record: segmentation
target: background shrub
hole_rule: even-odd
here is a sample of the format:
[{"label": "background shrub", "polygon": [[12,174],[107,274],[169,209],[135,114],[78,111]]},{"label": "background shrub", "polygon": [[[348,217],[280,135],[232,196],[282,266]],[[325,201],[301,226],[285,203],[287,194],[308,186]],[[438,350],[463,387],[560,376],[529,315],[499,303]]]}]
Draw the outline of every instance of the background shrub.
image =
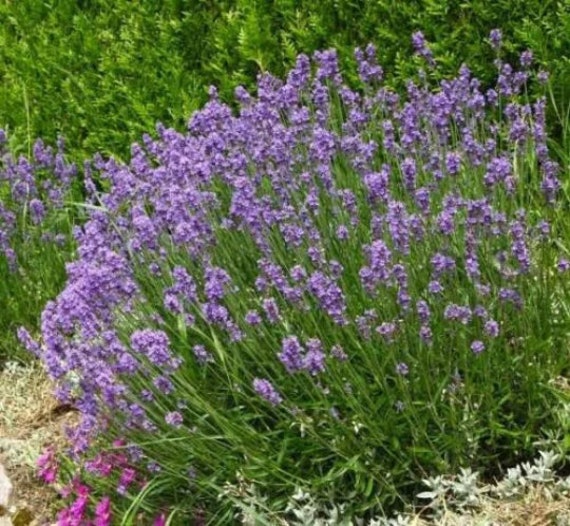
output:
[{"label": "background shrub", "polygon": [[[502,27],[512,55],[531,46],[539,62],[547,64],[553,72],[553,89],[559,108],[567,107],[570,72],[570,5],[566,1],[510,0],[462,2],[458,0],[411,0],[407,2],[351,0],[278,0],[236,1],[176,0],[131,2],[127,0],[50,0],[43,2],[20,0],[0,5],[0,126],[10,129],[20,147],[31,146],[32,137],[55,137],[59,132],[68,139],[70,156],[77,159],[80,153],[100,151],[125,158],[129,145],[159,121],[181,129],[188,115],[206,101],[206,87],[211,84],[218,86],[223,100],[230,101],[236,84],[254,87],[257,73],[265,70],[281,76],[291,67],[298,53],[333,47],[337,49],[343,66],[353,66],[353,47],[375,42],[388,82],[402,88],[407,76],[416,70],[408,35],[420,29],[433,44],[442,75],[454,73],[462,62],[468,62],[477,76],[488,83],[493,76],[492,55],[484,41],[493,27]],[[355,84],[354,73],[348,80]]]}]

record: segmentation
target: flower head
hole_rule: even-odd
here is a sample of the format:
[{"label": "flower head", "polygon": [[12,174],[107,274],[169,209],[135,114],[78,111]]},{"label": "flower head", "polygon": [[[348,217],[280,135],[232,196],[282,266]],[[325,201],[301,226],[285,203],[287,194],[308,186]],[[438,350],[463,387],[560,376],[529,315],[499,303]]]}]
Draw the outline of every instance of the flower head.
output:
[{"label": "flower head", "polygon": [[259,378],[255,378],[253,381],[253,387],[255,392],[271,404],[276,406],[282,402],[282,398],[272,385],[268,380]]}]

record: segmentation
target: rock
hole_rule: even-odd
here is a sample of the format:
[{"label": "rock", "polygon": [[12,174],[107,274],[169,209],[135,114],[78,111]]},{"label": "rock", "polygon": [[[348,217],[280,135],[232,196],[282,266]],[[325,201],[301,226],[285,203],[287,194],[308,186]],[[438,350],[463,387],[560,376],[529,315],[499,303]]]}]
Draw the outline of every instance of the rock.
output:
[{"label": "rock", "polygon": [[0,526],[13,526],[10,518],[8,515],[8,509],[10,497],[12,490],[12,485],[6,474],[5,470],[2,464],[0,462]]},{"label": "rock", "polygon": [[0,508],[8,509],[10,497],[12,490],[12,485],[5,472],[4,466],[0,462]]}]

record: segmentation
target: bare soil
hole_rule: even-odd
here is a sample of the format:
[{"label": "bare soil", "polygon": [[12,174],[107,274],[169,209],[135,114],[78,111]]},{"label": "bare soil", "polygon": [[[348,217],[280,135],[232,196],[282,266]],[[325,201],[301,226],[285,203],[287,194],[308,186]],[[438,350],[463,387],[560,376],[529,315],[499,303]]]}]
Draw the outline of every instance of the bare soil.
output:
[{"label": "bare soil", "polygon": [[75,414],[69,407],[62,408],[52,395],[53,386],[39,365],[35,363],[25,367],[9,364],[0,374],[0,461],[13,487],[8,507],[4,514],[4,519],[9,518],[14,526],[41,525],[54,523],[59,495],[55,491],[37,478],[36,461],[44,448],[49,445],[63,448],[65,446],[64,427],[73,421]]}]

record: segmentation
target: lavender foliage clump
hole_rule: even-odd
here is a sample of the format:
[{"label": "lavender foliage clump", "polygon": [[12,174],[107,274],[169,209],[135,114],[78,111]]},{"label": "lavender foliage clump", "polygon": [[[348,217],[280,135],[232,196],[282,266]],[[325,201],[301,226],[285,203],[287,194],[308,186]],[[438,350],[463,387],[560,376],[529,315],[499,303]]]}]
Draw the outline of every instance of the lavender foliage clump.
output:
[{"label": "lavender foliage clump", "polygon": [[[119,435],[151,434],[166,423],[170,433],[184,422],[195,422],[198,432],[186,442],[188,457],[204,455],[207,477],[233,477],[237,466],[260,470],[256,454],[242,454],[253,442],[278,463],[270,469],[296,477],[320,479],[319,458],[330,468],[326,485],[342,499],[344,483],[358,481],[357,494],[391,492],[391,480],[409,476],[398,468],[418,464],[418,473],[445,462],[461,466],[466,454],[493,460],[472,441],[477,431],[438,421],[465,422],[464,408],[501,419],[496,400],[508,401],[509,418],[525,420],[535,383],[563,367],[554,349],[564,315],[554,313],[551,298],[563,289],[568,264],[555,249],[561,172],[547,152],[543,100],[528,105],[522,100],[532,65],[529,55],[523,58],[524,72],[500,64],[496,89],[490,94],[465,66],[456,77],[431,86],[424,76],[408,84],[407,95],[401,97],[381,84],[382,74],[371,47],[356,52],[364,92],[355,92],[344,85],[335,52],[317,52],[313,61],[302,55],[285,81],[261,74],[256,96],[238,89],[238,112],[220,101],[214,88],[208,103],[190,119],[185,133],[157,126],[156,139],[146,134],[127,164],[97,156],[93,165],[108,191],[95,192],[88,222],[76,231],[77,259],[69,265],[66,289],[43,310],[40,355],[51,376],[59,381],[59,397],[78,406],[83,420],[73,432],[74,453],[80,457],[97,437],[111,428]],[[422,34],[415,34],[413,47],[433,67],[436,63]],[[441,443],[445,451],[410,459],[412,441],[417,452]],[[437,390],[456,383],[456,371],[462,371],[461,388]],[[288,459],[288,445],[297,443],[294,463]],[[270,404],[258,404],[251,388]],[[343,465],[360,450],[368,454]],[[501,35],[493,34],[491,40],[498,49]],[[409,414],[427,409],[418,419]]]}]

